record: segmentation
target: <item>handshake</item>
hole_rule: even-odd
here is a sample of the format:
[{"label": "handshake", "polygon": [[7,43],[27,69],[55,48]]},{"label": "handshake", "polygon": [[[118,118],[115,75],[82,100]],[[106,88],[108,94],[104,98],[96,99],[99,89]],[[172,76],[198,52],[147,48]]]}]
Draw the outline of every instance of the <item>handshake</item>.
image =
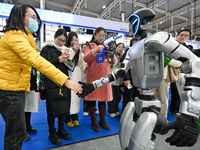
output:
[{"label": "handshake", "polygon": [[86,96],[95,90],[95,88],[93,84],[91,83],[87,83],[80,81],[77,83],[81,84],[82,89],[83,89],[82,93],[77,93],[78,97],[84,98]]}]

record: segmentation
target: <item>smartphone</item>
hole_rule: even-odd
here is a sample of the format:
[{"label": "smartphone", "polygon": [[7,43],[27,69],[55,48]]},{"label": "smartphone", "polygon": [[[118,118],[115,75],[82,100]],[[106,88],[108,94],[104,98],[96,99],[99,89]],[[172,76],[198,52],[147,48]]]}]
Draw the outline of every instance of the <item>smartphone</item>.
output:
[{"label": "smartphone", "polygon": [[63,54],[64,52],[64,57],[68,52],[69,54],[69,48],[65,48],[67,49],[64,49]]},{"label": "smartphone", "polygon": [[75,39],[74,41],[74,45],[77,46],[79,45],[79,39]]},{"label": "smartphone", "polygon": [[66,48],[65,51],[67,53],[69,53],[69,48]]},{"label": "smartphone", "polygon": [[133,86],[129,83],[127,87],[129,89],[133,88]]}]

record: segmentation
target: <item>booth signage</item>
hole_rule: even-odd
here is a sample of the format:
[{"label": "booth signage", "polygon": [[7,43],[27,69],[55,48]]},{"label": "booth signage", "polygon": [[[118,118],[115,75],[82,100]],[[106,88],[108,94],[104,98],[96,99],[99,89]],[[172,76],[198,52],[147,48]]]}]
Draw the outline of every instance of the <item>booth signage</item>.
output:
[{"label": "booth signage", "polygon": [[[102,27],[106,29],[106,31],[111,32],[120,33],[124,33],[122,34],[127,35],[129,32],[129,24],[127,23],[113,21],[102,19],[89,17],[71,14],[71,13],[64,12],[60,12],[51,10],[37,9],[36,7],[36,10],[38,13],[43,23],[53,24],[67,26],[71,26],[81,28],[91,29],[94,30],[98,27]],[[3,18],[8,18],[11,10],[14,5],[12,4],[0,3],[0,17]]]}]

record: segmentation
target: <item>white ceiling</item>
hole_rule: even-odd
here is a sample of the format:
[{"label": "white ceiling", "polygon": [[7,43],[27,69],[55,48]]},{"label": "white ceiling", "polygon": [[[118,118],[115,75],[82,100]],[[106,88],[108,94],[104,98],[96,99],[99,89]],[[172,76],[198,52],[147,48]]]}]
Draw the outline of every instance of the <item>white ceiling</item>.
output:
[{"label": "white ceiling", "polygon": [[[148,32],[154,33],[158,31],[167,31],[173,33],[173,34],[177,32],[182,28],[187,28],[191,30],[194,35],[200,35],[200,0],[45,0],[45,9],[50,10],[69,12],[80,15],[92,17],[112,20],[117,21],[122,21],[120,14],[120,12],[125,12],[125,22],[128,22],[128,17],[135,11],[141,8],[146,7],[151,8],[155,11],[156,15],[154,19],[150,23],[144,26],[150,31]],[[37,8],[40,8],[40,3],[43,0],[0,0],[0,1],[13,4],[24,3],[29,4]],[[104,4],[106,7],[104,10],[102,7]],[[131,34],[131,26],[130,28],[130,36]]]}]

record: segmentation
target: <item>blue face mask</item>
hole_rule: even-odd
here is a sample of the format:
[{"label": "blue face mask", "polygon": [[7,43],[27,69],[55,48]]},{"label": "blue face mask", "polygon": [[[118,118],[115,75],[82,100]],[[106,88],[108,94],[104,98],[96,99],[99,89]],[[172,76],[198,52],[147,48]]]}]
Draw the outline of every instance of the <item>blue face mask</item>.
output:
[{"label": "blue face mask", "polygon": [[32,33],[36,33],[38,29],[39,28],[38,23],[37,21],[31,18],[29,18],[29,25],[26,26],[28,30]]}]

